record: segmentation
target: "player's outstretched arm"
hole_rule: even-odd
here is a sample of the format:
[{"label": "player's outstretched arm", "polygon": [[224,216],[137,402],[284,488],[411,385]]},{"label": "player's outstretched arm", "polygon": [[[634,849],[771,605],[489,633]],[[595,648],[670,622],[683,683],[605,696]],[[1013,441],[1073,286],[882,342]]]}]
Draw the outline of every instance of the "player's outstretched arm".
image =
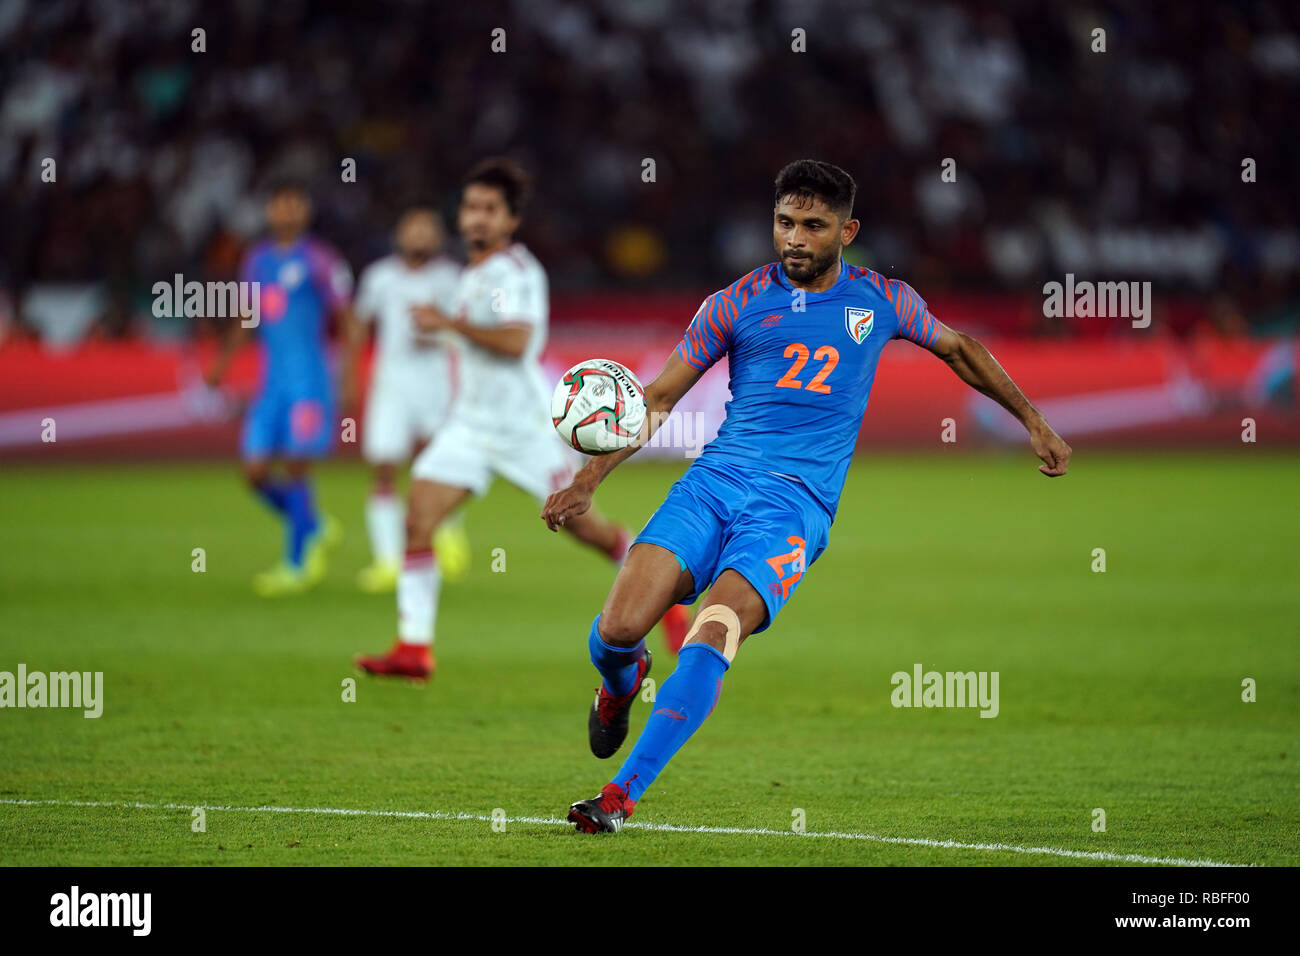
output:
[{"label": "player's outstretched arm", "polygon": [[687,363],[674,350],[656,378],[646,386],[647,416],[638,438],[626,447],[610,454],[592,457],[574,478],[570,485],[550,495],[542,509],[541,517],[554,532],[570,517],[584,513],[590,508],[592,495],[599,484],[614,468],[648,442],[678,402],[702,376],[703,372]]},{"label": "player's outstretched arm", "polygon": [[980,342],[971,336],[939,323],[940,335],[930,350],[946,362],[964,382],[998,402],[1020,421],[1029,433],[1032,450],[1045,463],[1039,466],[1040,472],[1050,477],[1062,476],[1067,472],[1072,449],[1050,426],[1043,415],[1032,405],[996,360]]},{"label": "player's outstretched arm", "polygon": [[354,411],[360,396],[360,368],[361,356],[364,350],[368,329],[358,316],[353,306],[343,306],[337,313],[343,352],[339,376],[339,400],[341,409],[345,414]]},{"label": "player's outstretched arm", "polygon": [[418,328],[422,331],[431,332],[448,329],[481,347],[508,357],[518,359],[524,355],[532,335],[533,325],[527,322],[503,322],[493,325],[475,325],[463,319],[450,315],[433,305],[418,305],[411,308],[411,314]]},{"label": "player's outstretched arm", "polygon": [[203,377],[208,387],[215,388],[221,384],[235,355],[247,337],[247,329],[244,325],[242,319],[231,320],[221,336],[217,356]]}]

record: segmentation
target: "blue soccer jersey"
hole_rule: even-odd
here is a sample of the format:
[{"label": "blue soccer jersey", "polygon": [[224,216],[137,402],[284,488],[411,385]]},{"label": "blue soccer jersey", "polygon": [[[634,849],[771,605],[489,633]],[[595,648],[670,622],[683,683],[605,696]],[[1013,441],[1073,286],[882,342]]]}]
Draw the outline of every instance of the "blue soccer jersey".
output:
[{"label": "blue soccer jersey", "polygon": [[259,283],[257,333],[264,349],[259,393],[246,418],[241,443],[244,458],[255,459],[281,453],[296,457],[315,457],[325,454],[331,446],[334,399],[326,347],[326,334],[329,315],[349,302],[352,282],[349,266],[330,246],[306,236],[285,249],[267,240],[252,248],[241,267],[241,281]]},{"label": "blue soccer jersey", "polygon": [[283,387],[294,390],[328,385],[329,380],[325,336],[329,315],[349,301],[352,284],[351,272],[345,261],[329,245],[310,237],[305,237],[285,249],[268,240],[257,244],[247,255],[241,269],[241,280],[260,284],[258,333],[264,349],[263,387]]},{"label": "blue soccer jersey", "polygon": [[726,404],[725,419],[716,438],[703,449],[699,461],[756,469],[798,479],[834,518],[882,350],[891,338],[906,338],[927,348],[937,341],[941,327],[916,292],[904,282],[841,262],[839,280],[825,292],[809,292],[795,288],[779,263],[768,264],[705,299],[677,348],[677,354],[695,369],[706,370],[726,354],[729,358],[731,400]]}]

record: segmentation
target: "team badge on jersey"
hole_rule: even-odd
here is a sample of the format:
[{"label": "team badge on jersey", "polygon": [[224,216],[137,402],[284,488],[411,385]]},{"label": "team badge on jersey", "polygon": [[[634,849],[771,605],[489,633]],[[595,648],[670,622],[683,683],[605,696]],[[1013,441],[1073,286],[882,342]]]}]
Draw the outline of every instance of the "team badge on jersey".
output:
[{"label": "team badge on jersey", "polygon": [[849,307],[845,308],[845,319],[846,329],[857,345],[861,344],[871,332],[873,325],[873,310]]},{"label": "team badge on jersey", "polygon": [[291,290],[297,287],[305,277],[305,271],[301,262],[297,260],[289,260],[281,265],[277,276],[279,284],[287,290]]}]

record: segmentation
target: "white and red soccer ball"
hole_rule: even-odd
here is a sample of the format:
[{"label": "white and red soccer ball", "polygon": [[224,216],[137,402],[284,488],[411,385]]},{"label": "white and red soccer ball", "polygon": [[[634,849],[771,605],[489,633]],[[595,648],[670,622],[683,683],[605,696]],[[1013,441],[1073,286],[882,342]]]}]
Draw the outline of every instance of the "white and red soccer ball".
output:
[{"label": "white and red soccer ball", "polygon": [[631,371],[619,363],[604,359],[593,359],[576,364],[564,374],[553,392],[550,415],[557,432],[571,447],[588,454],[607,454],[628,446],[638,437],[644,423],[647,409],[642,385]]}]

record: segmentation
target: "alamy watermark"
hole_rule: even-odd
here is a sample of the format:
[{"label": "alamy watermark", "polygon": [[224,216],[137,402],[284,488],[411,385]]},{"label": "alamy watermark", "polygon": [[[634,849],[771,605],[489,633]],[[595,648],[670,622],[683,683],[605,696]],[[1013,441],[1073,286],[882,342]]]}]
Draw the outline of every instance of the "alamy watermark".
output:
[{"label": "alamy watermark", "polygon": [[999,712],[999,672],[951,672],[923,671],[921,663],[915,663],[911,673],[903,671],[895,672],[891,677],[892,686],[891,703],[895,708],[914,707],[979,707],[981,718],[995,718]]},{"label": "alamy watermark", "polygon": [[56,893],[51,896],[50,925],[56,927],[130,927],[134,936],[148,936],[151,931],[151,892],[111,893],[83,893],[78,885],[72,885],[69,893]]},{"label": "alamy watermark", "polygon": [[1131,318],[1133,328],[1148,328],[1151,321],[1151,282],[1125,281],[1101,282],[1084,281],[1076,282],[1073,273],[1066,273],[1064,284],[1054,281],[1046,283],[1043,287],[1044,300],[1043,315],[1049,318],[1091,318]]},{"label": "alamy watermark", "polygon": [[19,662],[16,672],[0,671],[0,708],[68,708],[83,709],[85,718],[99,718],[103,711],[103,672],[28,672],[25,664]]},{"label": "alamy watermark", "polygon": [[670,412],[654,412],[650,418],[657,429],[643,447],[657,448],[682,449],[685,457],[690,458],[698,457],[706,443],[704,439],[710,420],[709,416],[700,411],[684,412],[674,410]]},{"label": "alamy watermark", "polygon": [[244,329],[257,327],[260,321],[260,282],[213,281],[201,282],[194,280],[186,282],[182,274],[176,273],[172,282],[158,281],[152,287],[153,294],[152,313],[156,318],[239,318]]}]

